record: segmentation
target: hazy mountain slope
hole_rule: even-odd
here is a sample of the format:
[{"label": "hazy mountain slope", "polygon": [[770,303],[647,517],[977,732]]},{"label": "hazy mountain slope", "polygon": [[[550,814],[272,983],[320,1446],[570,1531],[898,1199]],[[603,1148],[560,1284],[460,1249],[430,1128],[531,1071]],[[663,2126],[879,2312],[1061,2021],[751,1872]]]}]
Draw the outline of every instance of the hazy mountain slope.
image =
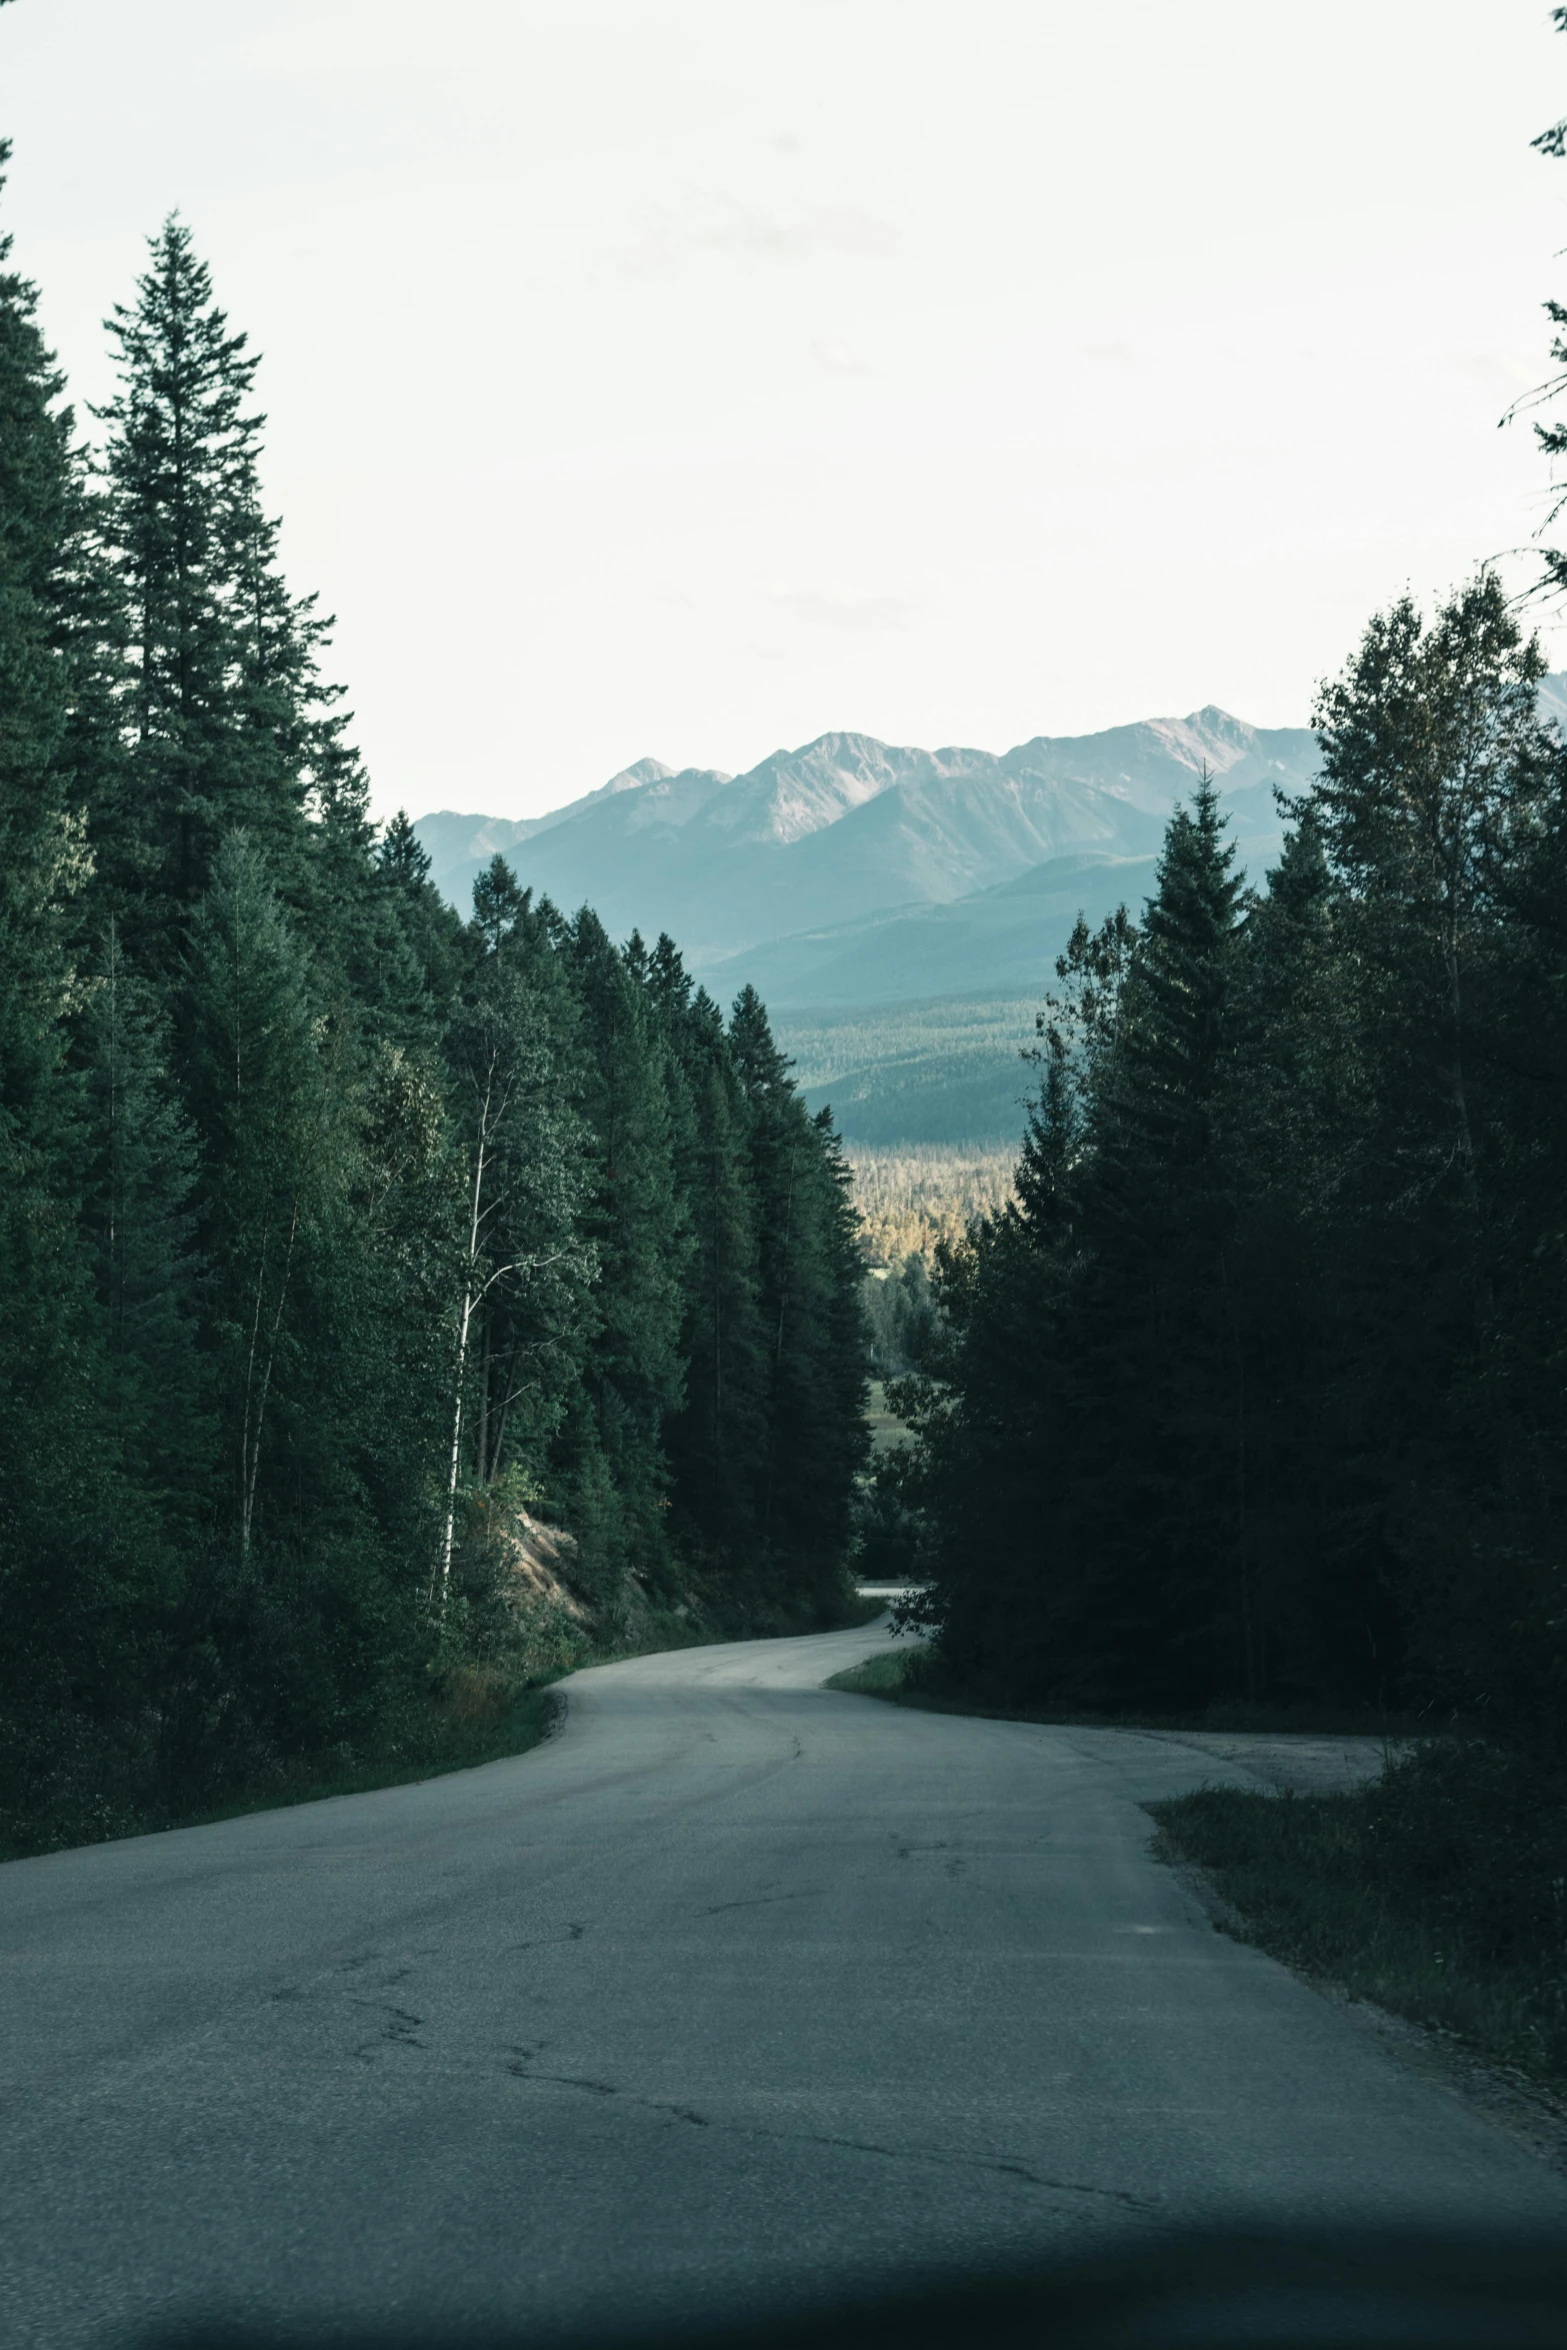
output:
[{"label": "hazy mountain slope", "polygon": [[513,820],[443,811],[418,818],[415,829],[432,860],[432,879],[450,902],[467,912],[474,877],[498,852],[515,864],[518,845],[569,822],[583,820],[591,828],[592,815],[605,801],[635,791],[644,824],[661,822],[676,826],[731,779],[718,771],[687,769],[677,773],[651,757],[625,769],[592,792],[538,818]]},{"label": "hazy mountain slope", "polygon": [[[1069,783],[1046,801],[1036,837],[1086,831],[1125,843],[1120,853],[1098,845],[1043,857],[1000,882],[943,903],[894,904],[860,918],[765,942],[705,965],[704,979],[723,998],[749,980],[772,1006],[795,1009],[886,1005],[922,997],[975,995],[988,990],[1043,993],[1079,911],[1096,924],[1124,901],[1136,915],[1151,892],[1166,813],[1129,807],[1113,826],[1105,821],[1104,803]],[[1240,866],[1257,886],[1283,846],[1272,781],[1300,788],[1281,760],[1264,779],[1237,763],[1240,787],[1223,791]],[[958,871],[964,842],[952,843],[948,870]],[[1142,844],[1142,855],[1124,853],[1133,842]]]},{"label": "hazy mountain slope", "polygon": [[[816,1106],[830,1101],[849,1140],[894,1144],[1016,1137],[1030,1071],[1017,1059],[1078,911],[1097,922],[1124,899],[1136,913],[1152,887],[1157,850],[1170,810],[1206,764],[1218,777],[1242,865],[1257,884],[1281,845],[1274,789],[1301,790],[1319,763],[1315,737],[1305,729],[1258,730],[1211,706],[1182,719],[1158,719],[1076,738],[1037,737],[1000,756],[956,746],[929,752],[850,733],[831,733],[735,778],[644,761],[570,806],[522,824],[444,814],[419,820],[440,886],[465,909],[474,872],[499,847],[525,880],[569,908],[592,901],[614,932],[671,930],[706,983],[723,999],[749,980],[760,988]],[[1541,710],[1567,729],[1567,673],[1541,684]]]},{"label": "hazy mountain slope", "polygon": [[1204,762],[1220,776],[1239,813],[1269,803],[1274,781],[1298,789],[1312,769],[1315,741],[1305,730],[1257,730],[1210,707],[1184,720],[1158,720],[1078,738],[1036,738],[1001,756],[958,746],[932,752],[847,733],[829,734],[730,780],[708,771],[625,776],[554,816],[509,828],[480,818],[420,818],[440,886],[463,904],[475,870],[499,848],[523,881],[568,907],[591,901],[613,933],[672,931],[697,969],[802,931],[861,920],[893,907],[941,904],[986,889],[1061,854],[1145,855],[1156,846],[1171,807],[1192,785]]},{"label": "hazy mountain slope", "polygon": [[1153,849],[1141,859],[1078,853],[1048,860],[1006,883],[949,904],[893,907],[861,920],[762,944],[706,966],[703,981],[723,1001],[749,980],[771,1006],[792,1009],[884,1005],[925,997],[973,995],[986,990],[1042,994],[1080,909],[1095,924],[1124,900],[1137,913],[1152,888],[1156,859]]},{"label": "hazy mountain slope", "polygon": [[864,735],[836,731],[792,752],[779,750],[747,774],[737,778],[722,800],[704,812],[704,833],[731,846],[786,847],[841,820],[896,787],[987,776],[997,764],[993,756],[978,750],[950,749],[933,752],[888,745]]}]

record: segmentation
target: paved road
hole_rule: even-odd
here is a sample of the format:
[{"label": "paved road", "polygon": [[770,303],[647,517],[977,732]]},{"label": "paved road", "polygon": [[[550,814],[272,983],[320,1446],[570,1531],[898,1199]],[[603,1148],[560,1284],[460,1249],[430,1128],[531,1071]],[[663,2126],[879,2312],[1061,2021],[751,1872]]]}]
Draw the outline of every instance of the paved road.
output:
[{"label": "paved road", "polygon": [[1564,2181],[1271,1962],[1217,1934],[1173,1876],[1148,1860],[1142,1800],[1241,1772],[1240,1765],[1170,1740],[934,1716],[822,1690],[820,1681],[876,1644],[875,1630],[649,1657],[577,1676],[564,1731],[534,1754],[435,1782],[15,1864],[0,1871],[0,2334],[9,2345],[113,2343],[183,2311],[582,2318],[624,2301],[665,2313],[937,2263],[1101,2246],[1111,2234],[1221,2215],[1342,2221],[1407,2218],[1567,2228]]}]

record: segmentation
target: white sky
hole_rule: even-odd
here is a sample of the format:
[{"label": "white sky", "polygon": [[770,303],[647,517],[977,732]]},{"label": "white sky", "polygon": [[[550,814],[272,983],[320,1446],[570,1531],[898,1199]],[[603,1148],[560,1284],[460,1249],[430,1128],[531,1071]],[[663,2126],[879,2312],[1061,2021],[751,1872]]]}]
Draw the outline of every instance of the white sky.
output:
[{"label": "white sky", "polygon": [[380,805],[524,814],[558,804],[642,755],[737,769],[832,727],[988,748],[1216,701],[1259,723],[1305,723],[1315,679],[1339,666],[1370,611],[1402,589],[1439,590],[1534,528],[1544,481],[1526,426],[1495,430],[1501,409],[1546,370],[1545,295],[1567,292],[1567,166],[1531,154],[1528,139],[1567,107],[1567,49],[1542,0],[732,0],[22,0],[0,11],[0,124],[17,146],[5,213],[80,401],[108,388],[100,320],[142,267],[143,239],[176,204],[190,221],[233,321],[263,350],[269,481],[293,585],[321,589]]}]

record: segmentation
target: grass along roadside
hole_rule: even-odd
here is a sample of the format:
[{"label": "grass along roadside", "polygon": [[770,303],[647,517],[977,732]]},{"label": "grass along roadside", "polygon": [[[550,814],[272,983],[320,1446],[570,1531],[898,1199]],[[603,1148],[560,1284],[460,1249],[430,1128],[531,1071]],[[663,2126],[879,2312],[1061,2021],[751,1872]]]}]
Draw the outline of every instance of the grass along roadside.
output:
[{"label": "grass along roadside", "polygon": [[215,1800],[195,1796],[97,1810],[90,1818],[74,1808],[64,1817],[31,1818],[19,1834],[14,1823],[0,1827],[0,1863],[142,1835],[207,1824],[338,1796],[417,1782],[525,1752],[548,1736],[562,1707],[553,1685],[570,1666],[537,1679],[476,1689],[473,1675],[453,1676],[453,1683],[411,1700],[370,1752],[319,1752],[285,1764]]},{"label": "grass along roadside", "polygon": [[829,1678],[824,1685],[829,1688],[854,1693],[888,1698],[895,1702],[919,1702],[905,1691],[904,1672],[910,1653],[903,1649],[889,1649]]},{"label": "grass along roadside", "polygon": [[[1562,2110],[1567,2106],[1567,1787],[1561,1776],[1476,1738],[1452,1737],[1404,1748],[1375,1783],[1353,1791],[1313,1794],[1211,1788],[1149,1807],[1158,1829],[1157,1857],[1195,1867],[1215,1895],[1222,1929],[1265,1950],[1308,1978],[1426,2028],[1450,2051],[1468,2054]],[[1299,1718],[1234,1708],[1181,1718],[1087,1716],[1043,1707],[1021,1712],[979,1704],[941,1686],[927,1646],[908,1642],[835,1676],[827,1686],[929,1710],[1049,1723],[1149,1729],[1301,1730]]]},{"label": "grass along roadside", "polygon": [[1443,2039],[1560,2100],[1567,2094],[1567,1803],[1564,1789],[1535,1765],[1472,1740],[1421,1746],[1394,1760],[1380,1781],[1354,1792],[1306,1796],[1211,1788],[1149,1808],[1159,1828],[1158,1856],[1194,1865],[1230,1912],[1225,1927],[1307,1976],[1431,2029]]},{"label": "grass along roadside", "polygon": [[416,1783],[524,1753],[544,1740],[562,1717],[565,1703],[554,1686],[564,1673],[500,1694],[495,1705],[469,1713],[460,1703],[432,1701],[429,1717],[401,1751],[378,1759],[346,1759],[337,1767],[307,1764],[262,1790],[167,1821],[168,1826],[200,1825],[339,1796]]}]

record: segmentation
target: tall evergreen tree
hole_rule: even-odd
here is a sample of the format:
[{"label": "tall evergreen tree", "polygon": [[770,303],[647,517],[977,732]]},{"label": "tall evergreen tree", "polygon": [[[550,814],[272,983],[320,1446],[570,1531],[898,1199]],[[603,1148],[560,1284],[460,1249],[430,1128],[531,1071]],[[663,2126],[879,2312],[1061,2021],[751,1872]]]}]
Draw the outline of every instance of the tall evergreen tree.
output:
[{"label": "tall evergreen tree", "polygon": [[1168,828],[1154,894],[1139,932],[1121,914],[1095,938],[1081,925],[1058,969],[1069,990],[1045,1018],[1040,1084],[1019,1170],[1019,1201],[948,1259],[946,1391],[925,1390],[929,1492],[938,1527],[935,1598],[950,1651],[970,1671],[1010,1689],[1051,1685],[1083,1702],[1215,1686],[1247,1650],[1249,1609],[1237,1437],[1243,1375],[1235,1347],[1234,1209],[1216,1152],[1233,1044],[1232,1006],[1242,900],[1215,793],[1207,777]]},{"label": "tall evergreen tree", "polygon": [[864,1409],[868,1338],[860,1297],[862,1269],[841,1149],[828,1112],[813,1121],[788,1077],[789,1062],[777,1047],[760,997],[748,986],[735,1001],[728,1042],[748,1114],[750,1170],[760,1221],[760,1307],[767,1366],[768,1439],[761,1516],[762,1545],[778,1571],[806,1599],[824,1597],[846,1538],[852,1481],[867,1455]]},{"label": "tall evergreen tree", "polygon": [[91,989],[84,1027],[85,1092],[83,1137],[88,1153],[84,1228],[90,1241],[107,1358],[105,1391],[115,1441],[128,1468],[189,1536],[192,1512],[212,1503],[203,1470],[210,1456],[205,1367],[197,1351],[201,1268],[195,1252],[196,1142],[172,1077],[169,1024],[150,988],[128,969],[115,922],[111,920]]},{"label": "tall evergreen tree", "polygon": [[288,1464],[283,1426],[297,1415],[302,1299],[325,1236],[344,1111],[343,1040],[327,1035],[311,1004],[307,957],[274,889],[261,850],[238,834],[228,836],[217,854],[212,882],[192,918],[186,1014],[191,1026],[191,1097],[202,1139],[205,1178],[203,1244],[214,1274],[213,1332],[227,1461],[228,1509],[241,1557],[247,1557],[273,1502],[286,1511]]},{"label": "tall evergreen tree", "polygon": [[596,917],[585,908],[572,922],[565,951],[582,1034],[575,1103],[587,1136],[589,1178],[584,1228],[596,1248],[600,1270],[581,1406],[569,1431],[573,1474],[584,1493],[596,1458],[606,1466],[616,1497],[612,1508],[599,1507],[596,1540],[610,1572],[631,1567],[662,1581],[669,1557],[663,1521],[669,1495],[661,1435],[666,1417],[681,1405],[684,1380],[679,1350],[683,1273],[689,1241],[675,1180],[670,1110],[660,1053],[645,998]]},{"label": "tall evergreen tree", "polygon": [[12,1832],[53,1809],[80,1822],[122,1774],[136,1703],[132,1628],[138,1525],[103,1412],[103,1347],[82,1223],[82,1099],[68,1053],[84,990],[74,948],[81,894],[91,872],[72,803],[72,732],[77,689],[72,590],[87,530],[85,489],[60,379],[37,327],[35,288],[10,268],[8,237],[0,241],[0,1460],[0,1614],[0,1814]]},{"label": "tall evergreen tree", "polygon": [[750,1174],[746,1107],[719,1010],[703,990],[694,988],[673,943],[666,934],[646,960],[645,985],[666,1048],[677,1181],[690,1230],[681,1349],[686,1366],[684,1403],[668,1424],[668,1443],[677,1512],[676,1532],[729,1579],[752,1574],[761,1532],[767,1450],[768,1364],[761,1314],[756,1198]]},{"label": "tall evergreen tree", "polygon": [[127,626],[123,719],[130,755],[111,795],[91,810],[105,905],[126,919],[154,965],[166,968],[177,951],[179,922],[206,888],[221,837],[244,828],[288,895],[304,895],[305,811],[313,796],[325,819],[325,838],[362,824],[363,783],[316,667],[327,626],[310,599],[290,596],[277,566],[277,522],[265,514],[259,480],[261,416],[252,405],[259,358],[229,326],[185,225],[172,216],[155,239],[134,307],[117,306],[109,321],[121,386],[100,415],[106,427],[107,537]]}]

